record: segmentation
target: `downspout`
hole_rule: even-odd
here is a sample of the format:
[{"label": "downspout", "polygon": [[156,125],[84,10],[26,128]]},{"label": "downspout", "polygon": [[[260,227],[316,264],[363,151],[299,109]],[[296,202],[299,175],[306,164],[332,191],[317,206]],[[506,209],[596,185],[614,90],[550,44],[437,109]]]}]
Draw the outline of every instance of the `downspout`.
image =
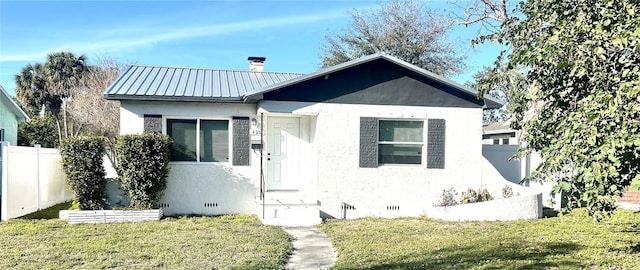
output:
[{"label": "downspout", "polygon": [[264,192],[265,186],[264,176],[263,161],[263,150],[264,146],[263,129],[264,125],[263,124],[263,114],[261,111],[260,116],[261,120],[260,121],[260,138],[261,142],[260,151],[260,196],[262,203],[262,219],[266,218],[265,217],[265,190]]}]

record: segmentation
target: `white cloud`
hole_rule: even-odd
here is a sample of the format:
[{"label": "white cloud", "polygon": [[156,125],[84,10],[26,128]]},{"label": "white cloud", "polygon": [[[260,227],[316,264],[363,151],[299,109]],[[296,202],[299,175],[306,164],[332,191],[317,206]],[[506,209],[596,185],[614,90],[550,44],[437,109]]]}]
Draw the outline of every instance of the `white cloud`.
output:
[{"label": "white cloud", "polygon": [[[11,54],[3,53],[0,57],[0,62],[36,61],[44,59],[47,54],[62,50],[79,51],[86,53],[108,50],[110,51],[144,46],[164,42],[232,33],[278,27],[333,20],[342,17],[349,16],[342,10],[334,10],[332,11],[277,18],[260,19],[237,22],[188,27],[160,29],[156,26],[146,31],[151,34],[144,35],[136,34],[117,37],[105,40],[98,40],[64,44],[34,52],[28,52]],[[117,32],[113,28],[104,30],[112,33]]]}]

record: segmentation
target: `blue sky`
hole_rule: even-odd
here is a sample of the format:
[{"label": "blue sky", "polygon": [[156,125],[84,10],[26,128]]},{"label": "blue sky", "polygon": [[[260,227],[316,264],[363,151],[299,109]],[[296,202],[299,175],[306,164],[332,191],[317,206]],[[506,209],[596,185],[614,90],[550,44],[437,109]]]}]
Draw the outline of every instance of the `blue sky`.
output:
[{"label": "blue sky", "polygon": [[[280,1],[44,1],[22,1],[2,0],[0,4],[0,84],[13,96],[15,87],[14,76],[27,64],[45,61],[48,53],[66,50],[85,55],[91,60],[107,57],[123,63],[244,70],[248,68],[247,56],[266,56],[265,70],[270,71],[308,73],[319,69],[321,46],[324,36],[336,33],[347,27],[350,21],[347,10],[373,8],[377,7],[377,1],[352,0],[334,1],[308,1],[302,0]],[[463,84],[483,66],[491,65],[502,48],[491,43],[471,48],[469,40],[477,34],[478,28],[455,25],[449,38],[461,54],[466,55],[466,70],[452,79]],[[462,14],[462,10],[450,1],[425,1],[430,9],[454,16]],[[460,5],[467,3],[463,0],[455,2]]]}]

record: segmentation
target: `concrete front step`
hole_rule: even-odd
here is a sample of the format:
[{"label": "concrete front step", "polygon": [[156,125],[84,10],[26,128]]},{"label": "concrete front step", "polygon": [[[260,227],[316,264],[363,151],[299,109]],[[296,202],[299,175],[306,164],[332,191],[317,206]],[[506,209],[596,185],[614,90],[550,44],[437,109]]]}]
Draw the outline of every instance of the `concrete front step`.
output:
[{"label": "concrete front step", "polygon": [[263,201],[257,201],[256,208],[258,216],[264,224],[280,226],[313,226],[321,223],[318,206],[318,202],[307,201],[300,199],[270,199]]}]

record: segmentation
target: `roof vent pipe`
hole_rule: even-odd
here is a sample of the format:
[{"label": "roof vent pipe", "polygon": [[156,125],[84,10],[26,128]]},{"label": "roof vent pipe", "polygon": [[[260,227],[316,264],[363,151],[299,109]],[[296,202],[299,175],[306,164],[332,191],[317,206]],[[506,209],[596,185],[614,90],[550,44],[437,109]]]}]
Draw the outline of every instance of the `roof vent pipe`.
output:
[{"label": "roof vent pipe", "polygon": [[264,63],[266,59],[266,57],[254,57],[250,56],[248,58],[250,65],[250,71],[255,72],[262,72],[264,67]]}]

